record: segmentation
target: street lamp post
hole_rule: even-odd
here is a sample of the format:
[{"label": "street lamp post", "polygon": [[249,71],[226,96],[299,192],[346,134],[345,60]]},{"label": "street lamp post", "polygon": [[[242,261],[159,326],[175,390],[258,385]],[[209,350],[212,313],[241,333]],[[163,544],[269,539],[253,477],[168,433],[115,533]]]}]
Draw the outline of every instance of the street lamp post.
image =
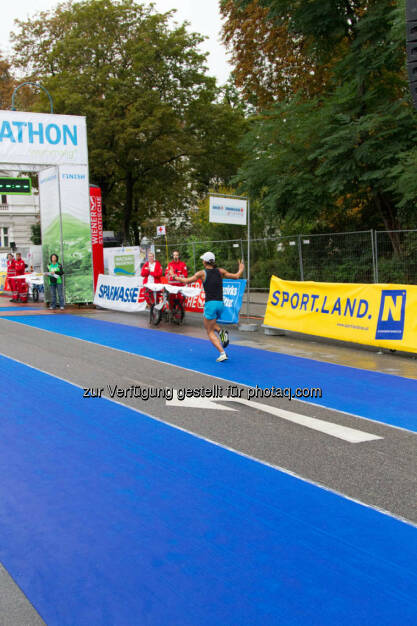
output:
[{"label": "street lamp post", "polygon": [[46,88],[39,83],[27,81],[15,87],[12,96],[11,110],[16,112],[15,101],[15,96],[17,91],[22,87],[27,85],[31,85],[39,89],[41,89],[45,92],[48,97],[50,105],[50,113],[53,113],[53,103],[52,98],[50,94]]}]

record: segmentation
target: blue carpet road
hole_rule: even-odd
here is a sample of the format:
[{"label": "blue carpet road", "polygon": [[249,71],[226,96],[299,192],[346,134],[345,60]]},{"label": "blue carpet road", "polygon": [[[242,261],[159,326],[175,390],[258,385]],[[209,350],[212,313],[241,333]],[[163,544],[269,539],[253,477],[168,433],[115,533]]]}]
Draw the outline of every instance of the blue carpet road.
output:
[{"label": "blue carpet road", "polygon": [[139,355],[206,374],[220,377],[232,382],[261,388],[280,387],[320,387],[323,391],[323,398],[311,400],[317,404],[417,432],[417,423],[415,406],[417,394],[417,381],[375,372],[346,367],[242,346],[228,346],[229,361],[219,364],[215,362],[216,352],[208,341],[155,330],[137,328],[119,324],[63,314],[58,316],[46,316],[2,317],[11,321]]},{"label": "blue carpet road", "polygon": [[5,312],[14,312],[23,313],[27,311],[40,311],[40,310],[44,311],[44,309],[39,307],[29,307],[23,306],[25,307],[18,307],[14,306],[12,307],[0,307],[0,315],[2,315],[2,317]]},{"label": "blue carpet road", "polygon": [[86,402],[79,388],[0,355],[0,388],[3,412],[0,422],[0,560],[49,626],[127,626],[284,625],[415,626],[417,619],[417,528],[281,472],[204,441],[104,398]]}]

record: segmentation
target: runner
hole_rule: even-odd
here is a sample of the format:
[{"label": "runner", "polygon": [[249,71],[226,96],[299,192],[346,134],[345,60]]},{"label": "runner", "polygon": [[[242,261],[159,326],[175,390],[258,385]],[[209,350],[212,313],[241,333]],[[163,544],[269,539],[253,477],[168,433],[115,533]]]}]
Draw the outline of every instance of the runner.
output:
[{"label": "runner", "polygon": [[239,279],[244,271],[244,264],[239,260],[239,270],[235,273],[231,273],[222,268],[217,268],[215,262],[215,255],[211,252],[206,252],[201,257],[205,269],[199,271],[191,277],[185,278],[178,276],[175,279],[184,284],[188,284],[201,279],[205,293],[204,324],[209,339],[219,352],[220,354],[216,361],[221,362],[227,360],[227,356],[224,350],[229,343],[228,332],[220,328],[217,321],[221,316],[224,307],[223,298],[223,291],[222,278]]}]

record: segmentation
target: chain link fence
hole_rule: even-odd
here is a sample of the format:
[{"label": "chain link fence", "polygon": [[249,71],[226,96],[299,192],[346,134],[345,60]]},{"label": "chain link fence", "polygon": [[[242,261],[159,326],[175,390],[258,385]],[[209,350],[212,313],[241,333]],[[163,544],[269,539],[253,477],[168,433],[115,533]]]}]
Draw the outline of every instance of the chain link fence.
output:
[{"label": "chain link fence", "polygon": [[377,263],[377,271],[376,282],[385,283],[394,283],[417,284],[417,230],[406,230],[402,231],[375,231],[375,243]]},{"label": "chain link fence", "polygon": [[[305,281],[363,283],[385,282],[412,284],[417,283],[417,229],[406,231],[369,231],[290,236],[250,240],[250,256],[251,262],[250,273],[251,289],[264,291],[269,288],[271,274],[287,280],[301,280]],[[220,265],[231,271],[237,270],[237,261],[240,257],[246,262],[247,250],[247,240],[237,240],[219,241],[192,241],[168,244],[168,254],[171,259],[173,250],[178,250],[183,261],[187,263],[190,272],[194,273],[202,267],[200,256],[209,249],[214,253]],[[162,242],[155,245],[158,257],[162,262],[166,257],[166,247]]]}]

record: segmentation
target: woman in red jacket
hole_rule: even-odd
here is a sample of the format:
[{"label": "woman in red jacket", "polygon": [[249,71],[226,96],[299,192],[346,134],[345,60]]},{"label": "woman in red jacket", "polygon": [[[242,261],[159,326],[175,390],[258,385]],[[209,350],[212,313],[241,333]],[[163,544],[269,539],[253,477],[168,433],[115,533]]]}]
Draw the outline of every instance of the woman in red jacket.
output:
[{"label": "woman in red jacket", "polygon": [[[161,279],[163,275],[162,267],[159,261],[155,260],[155,256],[152,252],[148,252],[148,260],[143,266],[141,272],[141,276],[144,277],[144,285],[150,285],[156,283],[162,283]],[[145,292],[145,299],[148,305],[150,306],[155,303],[154,293],[148,289]],[[157,297],[156,301],[159,302],[160,298],[162,292],[157,292]]]}]

